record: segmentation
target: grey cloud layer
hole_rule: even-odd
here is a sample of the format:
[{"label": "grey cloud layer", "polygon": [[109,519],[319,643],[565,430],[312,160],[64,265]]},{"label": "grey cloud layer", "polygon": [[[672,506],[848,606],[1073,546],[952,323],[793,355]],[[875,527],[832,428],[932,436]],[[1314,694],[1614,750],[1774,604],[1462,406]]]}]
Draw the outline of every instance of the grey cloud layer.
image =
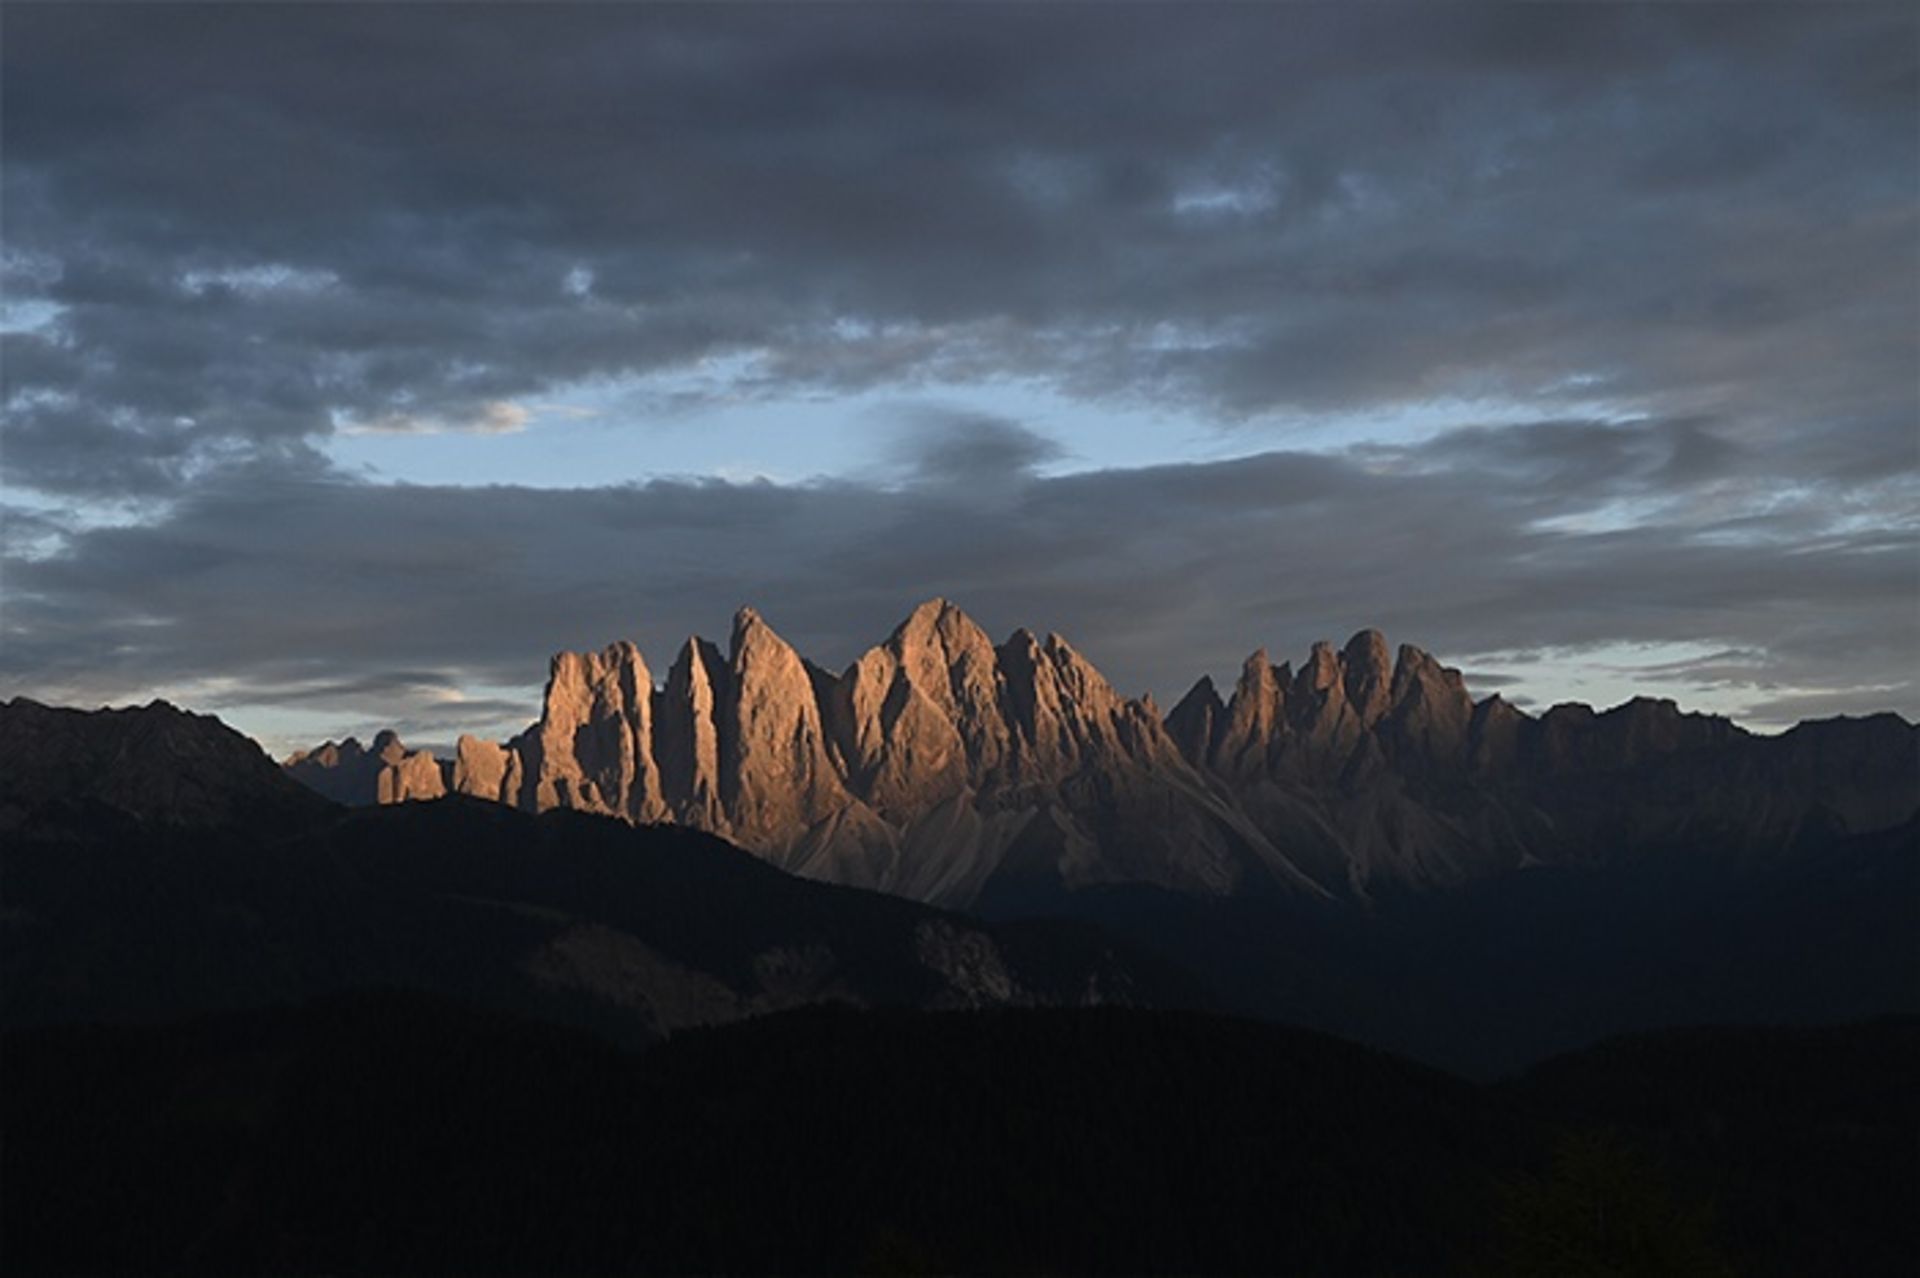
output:
[{"label": "grey cloud layer", "polygon": [[1919,546],[1913,532],[1867,529],[1803,541],[1792,511],[1776,525],[1669,519],[1589,532],[1542,529],[1541,518],[1572,509],[1602,510],[1685,451],[1685,429],[1562,423],[1451,435],[1425,445],[1344,455],[1277,453],[1226,462],[1037,479],[1009,423],[985,428],[962,485],[937,472],[904,485],[656,482],[636,487],[565,491],[369,486],[287,478],[204,487],[158,524],[77,532],[63,554],[11,561],[4,683],[95,699],[220,673],[236,703],[337,701],[441,735],[502,715],[500,706],[447,703],[445,690],[475,683],[521,687],[538,679],[541,654],[632,636],[661,668],[686,633],[722,631],[733,607],[751,601],[803,650],[836,665],[879,638],[919,595],[948,594],[1000,633],[1022,624],[1067,632],[1125,689],[1175,695],[1198,673],[1228,674],[1256,642],[1297,657],[1310,641],[1373,624],[1446,655],[1627,641],[1725,644],[1693,670],[1662,670],[1661,678],[1742,688],[1756,705],[1783,697],[1768,688],[1839,689],[1823,696],[1792,692],[1795,714],[1920,706],[1910,660],[1920,636],[1913,607]]},{"label": "grey cloud layer", "polygon": [[145,8],[19,6],[9,13],[4,72],[9,294],[66,308],[52,327],[8,338],[9,479],[52,491],[160,494],[234,459],[304,467],[336,420],[487,422],[490,405],[585,377],[674,369],[706,353],[752,352],[748,389],[873,385],[918,375],[1039,377],[1082,397],[1155,397],[1235,418],[1476,394],[1594,400],[1666,415],[1707,413],[1802,473],[1839,478],[1914,466],[1915,20],[1906,7],[977,6],[265,6]]},{"label": "grey cloud layer", "polygon": [[[1254,641],[1288,652],[1369,623],[1448,654],[1678,640],[1731,650],[1671,675],[1681,686],[1749,689],[1756,717],[1920,705],[1913,686],[1919,581],[1920,47],[1910,6],[424,6],[11,6],[2,58],[5,196],[4,480],[37,496],[10,516],[0,669],[10,689],[100,698],[220,676],[235,701],[398,708],[431,734],[506,713],[457,689],[526,682],[544,651],[633,635],[654,655],[752,601],[806,649],[841,661],[924,594],[948,593],[1000,631],[1024,623],[1072,633],[1130,690],[1231,670]],[[933,408],[901,419],[908,446],[884,478],[792,486],[678,482],[568,492],[366,485],[331,469],[323,444],[341,422],[395,429],[497,428],[569,382],[677,370],[707,355],[740,356],[737,395],[876,388],[910,399],[929,383],[1035,379],[1084,403],[1171,404],[1274,448],[1287,421],[1483,395],[1526,403],[1534,421],[1227,462],[1041,479],[1058,448],[1014,423]],[[98,528],[102,502],[146,502],[145,521]]]}]

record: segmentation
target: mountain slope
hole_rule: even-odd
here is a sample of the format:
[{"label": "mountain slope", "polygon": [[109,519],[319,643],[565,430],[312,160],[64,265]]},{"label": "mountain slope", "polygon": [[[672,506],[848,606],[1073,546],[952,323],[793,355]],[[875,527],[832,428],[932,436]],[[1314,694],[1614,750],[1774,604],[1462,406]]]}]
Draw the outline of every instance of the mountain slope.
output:
[{"label": "mountain slope", "polygon": [[[1438,1273],[1475,1249],[1496,1202],[1498,1176],[1524,1160],[1524,1133],[1475,1088],[1405,1062],[1297,1031],[1201,1017],[886,1013],[819,1009],[679,1036],[635,1059],[593,1041],[415,999],[356,999],[161,1029],[76,1027],[7,1036],[5,1225],[16,1262],[39,1273],[189,1268],[195,1272],[1063,1272]],[[114,1168],[142,1168],[123,1185]]]},{"label": "mountain slope", "polygon": [[1411,894],[1383,900],[1372,910],[1328,909],[1282,900],[1200,898],[1136,886],[1077,893],[1060,910],[1179,962],[1207,985],[1219,1006],[1239,1014],[1307,1026],[1412,1056],[1471,1077],[1492,1078],[1613,1034],[1679,1024],[1825,1024],[1891,1014],[1920,1015],[1920,856],[1920,820],[1890,831],[1834,839],[1795,857],[1735,871],[1713,860],[1674,855],[1622,866],[1545,868],[1483,880],[1446,892]]},{"label": "mountain slope", "polygon": [[[697,830],[643,827],[565,810],[537,816],[466,798],[354,810],[335,808],[295,785],[217,721],[162,708],[55,718],[60,760],[116,758],[100,775],[71,777],[31,755],[48,737],[44,707],[0,706],[0,742],[27,754],[0,753],[12,823],[0,875],[0,1020],[10,1024],[175,1015],[379,985],[448,993],[486,1005],[591,1024],[630,1042],[678,1028],[819,1001],[945,1007],[1064,1003],[1193,1001],[1197,996],[1180,975],[1128,954],[1082,926],[993,928],[904,900],[795,879]],[[148,782],[149,758],[113,754],[122,742],[167,741],[165,788]]]},{"label": "mountain slope", "polygon": [[145,707],[90,712],[47,706],[22,696],[0,703],[0,829],[21,829],[51,810],[90,809],[159,824],[221,827],[257,824],[297,826],[325,819],[332,806],[289,780],[254,742],[210,717],[192,714],[159,700]]}]

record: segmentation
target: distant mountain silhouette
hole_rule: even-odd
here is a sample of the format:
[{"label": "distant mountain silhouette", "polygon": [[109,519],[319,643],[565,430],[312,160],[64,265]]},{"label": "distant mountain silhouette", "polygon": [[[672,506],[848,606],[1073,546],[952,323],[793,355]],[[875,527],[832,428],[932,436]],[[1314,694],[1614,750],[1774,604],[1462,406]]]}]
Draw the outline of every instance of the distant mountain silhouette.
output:
[{"label": "distant mountain silhouette", "polygon": [[423,751],[407,751],[393,730],[378,732],[369,748],[350,737],[337,745],[329,741],[311,752],[299,752],[287,759],[283,765],[289,775],[331,800],[350,805],[383,804],[440,798],[449,792],[450,767]]},{"label": "distant mountain silhouette", "polygon": [[209,716],[192,714],[159,700],[145,707],[86,712],[44,705],[20,696],[0,704],[0,829],[18,829],[32,818],[91,809],[166,827],[294,829],[331,819],[332,807],[287,778],[258,745]]},{"label": "distant mountain silhouette", "polygon": [[1487,880],[1520,868],[1616,865],[1656,856],[1770,862],[1843,837],[1898,828],[1920,811],[1920,730],[1893,715],[1809,723],[1772,738],[1644,697],[1603,713],[1567,704],[1534,718],[1495,696],[1475,704],[1458,673],[1409,644],[1393,655],[1379,632],[1361,631],[1341,649],[1319,643],[1299,671],[1254,652],[1227,698],[1204,678],[1163,718],[1148,699],[1124,699],[1065,639],[1019,631],[999,646],[950,602],[930,600],[838,676],[805,661],[751,608],[737,615],[728,650],[690,638],[659,685],[634,644],[553,657],[540,721],[505,744],[465,737],[444,765],[384,734],[370,754],[352,742],[295,755],[288,771],[331,797],[364,804],[435,796],[444,789],[533,811],[565,808],[710,830],[792,872],[956,908],[1036,909],[1098,885],[1137,884],[1204,896],[1276,896],[1370,900]]}]

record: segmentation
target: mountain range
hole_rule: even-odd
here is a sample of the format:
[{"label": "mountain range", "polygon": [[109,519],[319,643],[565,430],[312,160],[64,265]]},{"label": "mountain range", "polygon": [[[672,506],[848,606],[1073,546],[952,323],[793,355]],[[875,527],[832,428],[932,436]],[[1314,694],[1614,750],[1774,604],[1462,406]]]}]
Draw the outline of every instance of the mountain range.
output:
[{"label": "mountain range", "polygon": [[953,606],[933,602],[838,676],[805,662],[754,613],[742,612],[727,652],[692,640],[658,687],[632,644],[554,658],[541,721],[505,744],[462,739],[452,761],[409,749],[393,735],[323,747],[280,766],[218,720],[164,705],[84,713],[18,698],[0,707],[0,1022],[168,1016],[386,985],[593,1026],[627,1042],[817,1001],[918,1007],[1111,1004],[1198,1008],[1311,1027],[1490,1078],[1613,1033],[1697,1022],[1821,1023],[1920,1010],[1920,764],[1914,727],[1891,715],[1811,723],[1769,738],[1656,701],[1528,716],[1495,698],[1472,703],[1457,672],[1366,631],[1339,651],[1322,644],[1298,674],[1256,653],[1225,698],[1204,681],[1168,716],[1121,696],[1063,640],[1019,634],[995,647]]},{"label": "mountain range", "polygon": [[932,599],[837,675],[803,658],[752,608],[737,613],[727,649],[690,637],[659,683],[634,643],[553,657],[539,721],[505,743],[462,736],[450,761],[407,749],[391,731],[293,755],[287,772],[335,801],[368,805],[464,794],[535,812],[561,808],[710,831],[792,873],[954,908],[1018,913],[1097,887],[1132,883],[1205,897],[1261,896],[1358,901],[1457,887],[1527,868],[1595,866],[1663,856],[1770,860],[1831,839],[1896,829],[1920,812],[1920,730],[1892,714],[1806,723],[1773,738],[1645,697],[1601,713],[1574,703],[1532,716],[1496,695],[1475,702],[1460,673],[1410,644],[1393,653],[1379,632],[1365,629],[1339,648],[1320,642],[1297,670],[1256,650],[1225,697],[1204,677],[1164,716],[1149,697],[1125,698],[1063,637],[1020,630],[998,645],[953,603]]}]

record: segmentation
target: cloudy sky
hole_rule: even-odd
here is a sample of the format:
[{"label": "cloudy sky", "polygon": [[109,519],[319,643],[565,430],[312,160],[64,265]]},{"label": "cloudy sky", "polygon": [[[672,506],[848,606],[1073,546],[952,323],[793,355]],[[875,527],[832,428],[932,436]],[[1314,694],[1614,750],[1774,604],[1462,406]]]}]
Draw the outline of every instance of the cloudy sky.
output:
[{"label": "cloudy sky", "polygon": [[826,665],[844,664],[926,596],[950,596],[998,634],[1020,625],[1066,633],[1126,690],[1169,698],[1263,644],[1279,658],[1369,625],[1428,648],[1516,700],[1614,702],[1639,689],[1769,730],[1802,717],[1920,706],[1920,21],[1911,5],[1486,5],[135,6],[7,4],[4,16],[4,398],[0,693],[95,705],[164,696],[219,713],[276,749],[393,722],[421,742],[516,730],[531,716],[549,652],[634,637],[661,673],[686,633],[719,635],[743,602]]}]

